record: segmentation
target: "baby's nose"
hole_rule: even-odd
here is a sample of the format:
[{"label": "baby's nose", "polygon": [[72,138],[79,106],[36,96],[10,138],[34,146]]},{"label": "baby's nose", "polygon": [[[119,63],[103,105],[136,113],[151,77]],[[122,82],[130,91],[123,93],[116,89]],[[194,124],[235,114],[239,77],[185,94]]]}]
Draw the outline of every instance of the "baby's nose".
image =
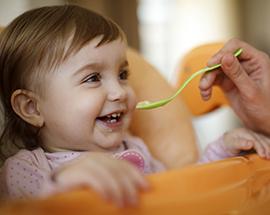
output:
[{"label": "baby's nose", "polygon": [[108,93],[108,99],[111,101],[124,101],[126,99],[127,93],[124,87],[119,84],[115,84],[111,86]]}]

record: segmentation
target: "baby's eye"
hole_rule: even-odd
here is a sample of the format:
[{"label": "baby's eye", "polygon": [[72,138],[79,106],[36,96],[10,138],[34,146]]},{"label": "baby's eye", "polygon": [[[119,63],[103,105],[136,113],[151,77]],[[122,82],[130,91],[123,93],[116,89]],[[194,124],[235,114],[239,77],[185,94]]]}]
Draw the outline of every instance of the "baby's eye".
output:
[{"label": "baby's eye", "polygon": [[119,75],[119,79],[122,80],[127,80],[129,76],[129,71],[126,69],[124,69],[120,71]]},{"label": "baby's eye", "polygon": [[83,83],[90,82],[99,82],[101,79],[101,75],[98,73],[94,73],[86,77],[83,81]]}]

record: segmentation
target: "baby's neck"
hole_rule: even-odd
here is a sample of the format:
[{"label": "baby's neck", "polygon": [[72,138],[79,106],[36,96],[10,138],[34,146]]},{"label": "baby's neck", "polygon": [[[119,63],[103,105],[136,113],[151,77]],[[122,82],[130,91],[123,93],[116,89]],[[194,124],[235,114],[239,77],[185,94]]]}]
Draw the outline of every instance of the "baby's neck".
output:
[{"label": "baby's neck", "polygon": [[[43,146],[42,148],[47,152],[51,153],[58,152],[76,151],[80,151],[81,150],[76,150],[61,148],[56,147],[52,146]],[[127,143],[123,140],[119,145],[112,149],[102,149],[101,152],[113,152],[117,151],[122,148],[125,150],[127,149]]]},{"label": "baby's neck", "polygon": [[51,146],[47,146],[42,148],[47,152],[53,153],[54,152],[62,152],[71,151],[68,149],[59,148]]}]

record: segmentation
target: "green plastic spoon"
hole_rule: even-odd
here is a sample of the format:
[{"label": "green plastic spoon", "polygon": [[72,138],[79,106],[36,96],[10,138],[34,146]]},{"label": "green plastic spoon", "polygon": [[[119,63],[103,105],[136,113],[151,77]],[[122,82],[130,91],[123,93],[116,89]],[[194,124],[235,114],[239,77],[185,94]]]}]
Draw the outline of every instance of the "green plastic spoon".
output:
[{"label": "green plastic spoon", "polygon": [[[165,105],[171,101],[180,94],[180,93],[188,84],[192,79],[201,74],[204,73],[211,71],[220,67],[221,65],[222,64],[217,64],[215,65],[210,67],[206,67],[192,74],[182,85],[177,91],[175,94],[170,97],[158,101],[152,102],[146,101],[140,102],[136,105],[136,109],[146,110],[151,109],[157,108]],[[237,57],[241,54],[243,50],[240,48],[234,52],[234,56]]]}]

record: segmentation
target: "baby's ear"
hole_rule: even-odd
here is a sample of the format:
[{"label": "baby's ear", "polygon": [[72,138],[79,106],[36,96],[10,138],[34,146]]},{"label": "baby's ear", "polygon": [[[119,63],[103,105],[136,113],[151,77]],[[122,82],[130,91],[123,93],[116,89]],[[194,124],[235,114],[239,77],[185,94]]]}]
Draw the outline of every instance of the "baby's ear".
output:
[{"label": "baby's ear", "polygon": [[12,107],[16,114],[22,118],[23,120],[32,125],[36,127],[42,127],[44,123],[44,121],[43,117],[40,113],[38,103],[38,98],[35,93],[32,92],[28,90],[16,89],[18,90],[14,91],[11,97],[11,103]]}]

